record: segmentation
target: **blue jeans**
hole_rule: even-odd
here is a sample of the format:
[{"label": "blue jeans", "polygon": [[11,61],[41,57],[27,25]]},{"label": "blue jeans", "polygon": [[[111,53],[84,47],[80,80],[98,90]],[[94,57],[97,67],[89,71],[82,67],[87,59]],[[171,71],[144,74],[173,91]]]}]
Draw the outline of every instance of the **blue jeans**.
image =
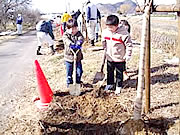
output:
[{"label": "blue jeans", "polygon": [[[73,66],[74,62],[71,62],[65,61],[66,69],[66,75],[67,87],[69,84],[73,84],[73,76],[72,78],[73,72]],[[82,68],[82,64],[80,60],[79,62],[76,62],[76,83],[80,84],[81,80],[81,77],[83,72]]]}]

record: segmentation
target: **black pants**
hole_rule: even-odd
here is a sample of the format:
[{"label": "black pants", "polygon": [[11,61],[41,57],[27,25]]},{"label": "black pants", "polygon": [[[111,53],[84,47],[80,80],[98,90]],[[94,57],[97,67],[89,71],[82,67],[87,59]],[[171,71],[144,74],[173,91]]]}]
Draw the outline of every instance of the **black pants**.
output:
[{"label": "black pants", "polygon": [[114,70],[116,70],[116,86],[118,87],[122,87],[123,77],[123,72],[125,69],[125,62],[113,62],[107,61],[107,85],[114,85],[115,81],[114,83]]},{"label": "black pants", "polygon": [[63,30],[65,33],[66,29],[66,22],[63,22]]}]

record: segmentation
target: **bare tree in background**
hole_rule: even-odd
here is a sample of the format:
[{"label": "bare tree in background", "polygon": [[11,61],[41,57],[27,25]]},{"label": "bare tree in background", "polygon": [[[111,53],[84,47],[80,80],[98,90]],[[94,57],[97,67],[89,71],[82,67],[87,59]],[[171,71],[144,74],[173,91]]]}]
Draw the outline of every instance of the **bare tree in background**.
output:
[{"label": "bare tree in background", "polygon": [[[31,14],[35,14],[37,13],[37,11],[30,10],[29,7],[31,6],[31,2],[33,1],[29,0],[0,0],[0,18],[1,18],[0,22],[0,26],[2,29],[6,29],[8,23],[13,22],[15,22],[17,15],[17,14],[21,13],[23,15],[24,19],[25,22],[30,20],[30,22],[34,22],[32,20],[32,16],[34,16]],[[25,18],[30,18],[27,15],[31,15],[30,16],[31,19],[27,19]],[[37,14],[38,15],[40,13]],[[34,21],[35,23],[35,20]]]},{"label": "bare tree in background", "polygon": [[124,4],[120,6],[118,13],[121,14],[127,14],[131,7],[129,4]]}]

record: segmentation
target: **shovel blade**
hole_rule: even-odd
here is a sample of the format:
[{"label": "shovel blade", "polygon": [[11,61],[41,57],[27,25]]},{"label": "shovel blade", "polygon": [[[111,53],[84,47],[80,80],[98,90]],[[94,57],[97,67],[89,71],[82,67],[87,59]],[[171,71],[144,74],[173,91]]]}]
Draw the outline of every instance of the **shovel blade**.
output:
[{"label": "shovel blade", "polygon": [[105,75],[103,72],[96,72],[95,76],[93,80],[93,84],[97,83],[98,81],[102,81],[104,79]]},{"label": "shovel blade", "polygon": [[70,95],[79,96],[81,93],[80,88],[80,84],[70,84],[69,87],[69,91]]}]

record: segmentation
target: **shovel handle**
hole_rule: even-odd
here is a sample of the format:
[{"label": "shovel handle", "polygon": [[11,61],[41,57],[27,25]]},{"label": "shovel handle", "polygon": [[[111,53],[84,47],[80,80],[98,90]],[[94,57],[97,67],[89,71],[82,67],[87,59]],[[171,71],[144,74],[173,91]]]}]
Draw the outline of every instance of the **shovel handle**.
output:
[{"label": "shovel handle", "polygon": [[74,69],[73,78],[73,83],[75,86],[76,82],[76,62],[77,56],[76,55],[79,51],[81,49],[79,49],[75,52],[74,50],[70,48],[72,52],[74,55],[74,67],[73,71]]},{"label": "shovel handle", "polygon": [[106,58],[106,51],[104,51],[103,62],[102,60],[101,70],[99,71],[103,72],[105,62]]}]

